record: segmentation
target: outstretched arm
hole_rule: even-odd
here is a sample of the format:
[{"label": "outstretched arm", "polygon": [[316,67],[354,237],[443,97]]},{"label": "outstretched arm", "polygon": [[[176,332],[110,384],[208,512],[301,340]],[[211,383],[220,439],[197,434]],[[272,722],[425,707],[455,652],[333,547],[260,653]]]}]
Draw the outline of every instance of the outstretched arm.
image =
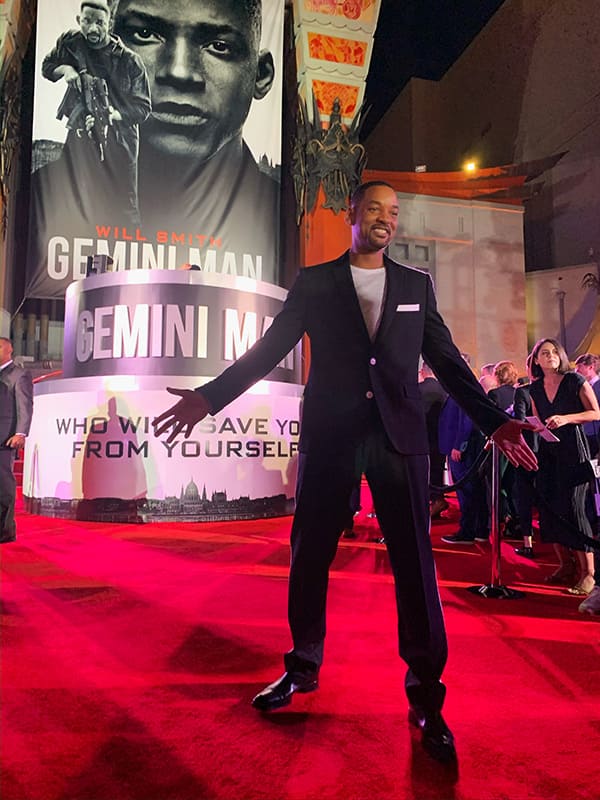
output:
[{"label": "outstretched arm", "polygon": [[171,429],[167,442],[171,443],[181,432],[188,439],[194,426],[208,414],[215,414],[258,380],[268,374],[299,341],[305,329],[305,292],[302,288],[306,270],[302,270],[290,291],[282,309],[266,332],[250,349],[219,376],[197,390],[167,388],[170,393],[181,398],[178,402],[153,420],[154,434],[159,436]]},{"label": "outstretched arm", "polygon": [[487,397],[460,355],[445,324],[438,311],[431,281],[427,282],[427,310],[423,346],[423,355],[430,364],[443,386],[483,432],[489,435],[514,466],[521,466],[528,470],[537,470],[537,458],[522,437],[523,429],[535,429],[528,423],[518,421],[509,417]]}]

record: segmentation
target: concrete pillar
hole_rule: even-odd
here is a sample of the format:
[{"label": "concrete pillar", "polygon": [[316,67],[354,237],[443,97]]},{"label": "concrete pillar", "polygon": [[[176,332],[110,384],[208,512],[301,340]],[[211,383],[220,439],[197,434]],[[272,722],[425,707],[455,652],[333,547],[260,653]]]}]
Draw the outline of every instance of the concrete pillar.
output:
[{"label": "concrete pillar", "polygon": [[23,344],[24,328],[24,319],[22,314],[18,312],[13,319],[12,332],[12,336],[14,355],[16,356],[20,356],[24,354]]},{"label": "concrete pillar", "polygon": [[25,354],[30,357],[36,358],[36,330],[37,318],[35,313],[31,312],[27,314],[26,341],[25,350]]},{"label": "concrete pillar", "polygon": [[43,300],[41,304],[40,319],[39,351],[39,360],[44,360],[48,358],[48,346],[49,324],[49,305],[47,300]]}]

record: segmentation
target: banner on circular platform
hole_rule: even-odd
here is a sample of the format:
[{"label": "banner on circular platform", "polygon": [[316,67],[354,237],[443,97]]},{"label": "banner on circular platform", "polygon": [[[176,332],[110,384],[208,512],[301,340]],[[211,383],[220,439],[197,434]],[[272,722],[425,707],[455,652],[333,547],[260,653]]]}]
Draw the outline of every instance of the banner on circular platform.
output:
[{"label": "banner on circular platform", "polygon": [[[299,435],[301,386],[263,381],[214,417],[209,416],[195,427],[189,439],[179,435],[172,443],[154,436],[151,420],[177,400],[164,390],[164,381],[157,378],[118,376],[44,381],[36,386],[35,412],[25,454],[23,491],[29,511],[49,516],[123,522],[224,520],[279,516],[293,511]],[[180,378],[173,383],[181,388],[193,388],[189,378]]]},{"label": "banner on circular platform", "polygon": [[[63,365],[63,375],[68,378],[101,375],[133,374],[138,375],[217,375],[248,350],[265,332],[281,309],[287,293],[280,287],[254,281],[197,272],[151,274],[143,273],[107,273],[91,277],[71,285],[67,292]],[[301,379],[301,348],[299,344],[270,372],[269,379],[298,384]]]}]

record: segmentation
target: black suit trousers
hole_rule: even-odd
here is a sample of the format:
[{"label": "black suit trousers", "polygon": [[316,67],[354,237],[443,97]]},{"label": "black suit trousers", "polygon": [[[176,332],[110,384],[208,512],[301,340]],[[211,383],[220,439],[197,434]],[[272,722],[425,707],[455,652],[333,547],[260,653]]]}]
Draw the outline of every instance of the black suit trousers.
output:
[{"label": "black suit trousers", "polygon": [[15,510],[16,488],[16,479],[13,470],[14,461],[16,453],[15,449],[4,448],[0,448],[0,536],[13,535],[15,532]]},{"label": "black suit trousers", "polygon": [[288,611],[294,649],[284,657],[287,670],[309,671],[321,667],[326,629],[326,602],[329,568],[335,556],[339,538],[348,520],[352,491],[363,472],[371,490],[379,524],[385,539],[395,583],[400,657],[407,663],[406,690],[411,704],[433,710],[441,708],[446,690],[440,680],[447,656],[447,644],[429,532],[428,456],[424,455],[401,455],[392,447],[377,417],[369,432],[359,444],[340,447],[335,451],[300,454],[296,506],[291,539],[292,558],[290,571]]}]

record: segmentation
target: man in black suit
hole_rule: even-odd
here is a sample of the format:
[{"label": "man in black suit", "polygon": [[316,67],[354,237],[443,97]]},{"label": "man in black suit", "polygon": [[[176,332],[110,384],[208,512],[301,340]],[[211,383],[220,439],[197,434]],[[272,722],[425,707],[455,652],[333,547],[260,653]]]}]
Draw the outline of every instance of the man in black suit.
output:
[{"label": "man in black suit", "polygon": [[3,336],[0,340],[0,543],[13,542],[16,538],[15,514],[16,482],[13,470],[13,464],[17,450],[22,448],[30,428],[33,409],[33,397],[31,376],[23,369],[15,364],[12,359],[13,350],[11,341]]},{"label": "man in black suit", "polygon": [[195,391],[168,389],[181,400],[154,420],[156,436],[169,431],[169,442],[182,433],[188,437],[194,425],[209,413],[214,414],[275,367],[306,332],[311,340],[311,367],[304,394],[296,507],[291,536],[292,555],[289,582],[289,620],[294,648],[284,656],[286,673],[254,698],[254,707],[267,711],[288,705],[293,693],[316,690],[323,652],[328,571],[348,515],[349,498],[362,472],[369,483],[394,574],[399,622],[400,654],[409,666],[405,683],[410,706],[409,720],[422,729],[422,743],[430,754],[444,762],[456,757],[453,737],[441,714],[445,691],[441,678],[447,655],[446,637],[429,534],[428,449],[426,426],[417,379],[420,353],[429,362],[443,385],[514,462],[535,470],[537,462],[521,436],[523,424],[511,419],[487,399],[462,358],[438,312],[429,274],[395,263],[383,253],[395,234],[398,218],[397,196],[391,185],[373,181],[357,188],[346,216],[352,228],[352,249],[333,262],[301,270],[283,308],[261,340],[219,377]]},{"label": "man in black suit", "polygon": [[[598,374],[600,367],[600,357],[591,353],[586,353],[577,357],[575,361],[575,370],[586,379],[591,386],[600,404],[600,378]],[[598,456],[600,441],[600,422],[596,421],[584,423],[583,428],[589,445],[591,458],[594,458]]]}]

